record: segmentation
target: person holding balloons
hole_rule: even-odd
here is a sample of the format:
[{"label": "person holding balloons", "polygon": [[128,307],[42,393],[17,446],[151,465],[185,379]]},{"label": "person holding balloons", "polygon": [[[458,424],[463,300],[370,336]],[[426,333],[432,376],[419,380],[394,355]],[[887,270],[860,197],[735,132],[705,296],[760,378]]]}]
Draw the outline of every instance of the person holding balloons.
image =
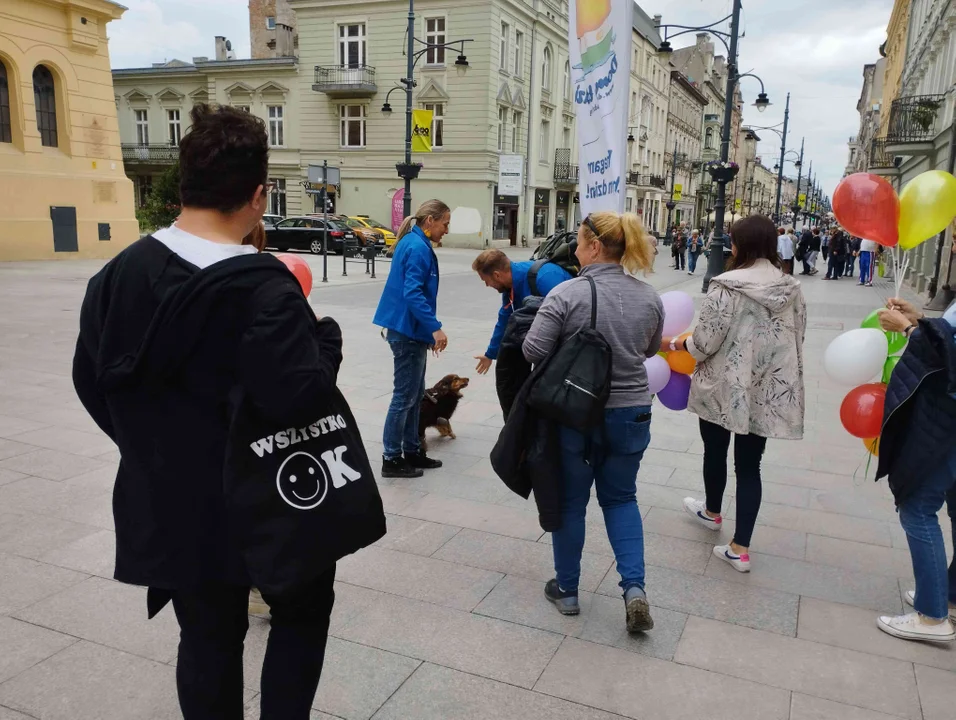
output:
[{"label": "person holding balloons", "polygon": [[879,447],[877,478],[887,477],[897,505],[900,523],[906,534],[913,564],[915,590],[906,591],[905,600],[916,612],[894,617],[878,617],[878,627],[888,634],[905,639],[940,641],[956,641],[956,558],[947,569],[945,547],[937,513],[946,501],[953,537],[956,541],[956,413],[956,303],[952,304],[941,319],[927,319],[911,304],[899,298],[891,298],[880,314],[882,330],[903,334],[910,339],[896,369],[889,377]]},{"label": "person holding balloons", "polygon": [[715,546],[714,555],[741,572],[749,572],[751,539],[760,506],[762,492],[760,464],[768,438],[798,440],[803,437],[805,401],[803,370],[803,344],[807,325],[806,305],[798,280],[783,272],[777,252],[777,230],[767,217],[754,215],[737,221],[731,231],[732,270],[713,278],[692,337],[668,340],[670,350],[686,349],[698,364],[691,383],[688,410],[698,415],[704,448],[703,469],[706,499],[684,498],[683,508],[697,523],[716,532],[722,528],[722,500],[727,481],[727,455],[733,435],[737,507],[736,529],[730,544]]},{"label": "person holding balloons", "polygon": [[[660,350],[664,316],[662,301],[652,286],[633,275],[650,270],[654,251],[637,214],[606,211],[589,214],[579,227],[576,255],[581,267],[580,275],[555,287],[543,302],[521,348],[528,362],[541,363],[558,345],[593,323],[612,348],[610,391],[602,425],[587,435],[566,426],[560,427],[561,466],[560,505],[561,527],[552,533],[555,578],[547,582],[543,593],[565,616],[580,613],[578,594],[587,507],[594,485],[617,564],[626,613],[626,629],[632,633],[654,628],[645,591],[645,571],[642,521],[636,498],[636,479],[644,453],[649,444],[652,398],[643,361]],[[590,279],[597,299],[594,307]]]}]

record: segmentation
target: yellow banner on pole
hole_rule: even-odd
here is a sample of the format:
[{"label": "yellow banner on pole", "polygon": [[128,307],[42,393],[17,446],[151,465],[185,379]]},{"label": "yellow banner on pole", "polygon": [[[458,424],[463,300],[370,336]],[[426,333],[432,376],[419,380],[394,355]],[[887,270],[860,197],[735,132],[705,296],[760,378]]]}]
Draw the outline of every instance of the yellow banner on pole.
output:
[{"label": "yellow banner on pole", "polygon": [[672,199],[676,202],[682,201],[682,191],[683,187],[682,184],[675,184],[673,187]]},{"label": "yellow banner on pole", "polygon": [[737,200],[736,198],[734,205],[734,209],[739,212],[742,208],[742,199],[738,198]]},{"label": "yellow banner on pole", "polygon": [[802,206],[804,206],[806,202],[806,193],[800,193],[798,197],[798,203]]},{"label": "yellow banner on pole", "polygon": [[431,134],[433,115],[433,111],[427,110],[412,110],[412,117],[413,122],[412,133],[412,152],[432,152],[432,138]]}]

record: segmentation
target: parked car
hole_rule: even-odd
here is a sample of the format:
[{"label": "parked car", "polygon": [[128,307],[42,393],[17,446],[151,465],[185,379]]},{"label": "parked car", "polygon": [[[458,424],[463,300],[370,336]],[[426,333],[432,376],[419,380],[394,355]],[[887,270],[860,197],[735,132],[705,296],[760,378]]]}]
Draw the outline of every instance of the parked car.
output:
[{"label": "parked car", "polygon": [[[356,222],[347,216],[339,215],[329,215],[330,218],[346,224],[356,235],[359,241],[360,246],[365,247],[373,246],[379,248],[384,252],[385,246],[384,235],[379,231],[372,228]],[[321,217],[323,216],[315,213],[314,217]]]},{"label": "parked car", "polygon": [[315,254],[321,254],[323,249],[323,236],[327,233],[327,246],[330,253],[340,254],[344,251],[351,255],[358,251],[359,243],[355,234],[344,222],[329,219],[327,232],[324,219],[305,216],[288,218],[279,222],[273,227],[266,227],[267,247],[282,251],[293,249],[308,250]]},{"label": "parked car", "polygon": [[397,236],[388,227],[366,215],[348,216],[348,225],[354,229],[359,226],[371,228],[379,232],[383,235],[386,247],[392,247],[397,241]]},{"label": "parked car", "polygon": [[278,223],[284,219],[283,216],[274,214],[265,214],[262,216],[262,220],[266,228],[275,227]]}]

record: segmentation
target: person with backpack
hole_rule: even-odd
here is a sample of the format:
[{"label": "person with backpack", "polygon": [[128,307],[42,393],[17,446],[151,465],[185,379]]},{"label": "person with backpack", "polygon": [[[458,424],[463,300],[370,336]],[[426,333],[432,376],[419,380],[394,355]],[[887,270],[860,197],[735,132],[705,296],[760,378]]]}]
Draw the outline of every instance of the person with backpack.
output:
[{"label": "person with backpack", "polygon": [[683,500],[684,510],[699,524],[717,533],[722,529],[722,500],[727,481],[727,455],[733,435],[736,478],[736,529],[730,543],[714,546],[713,554],[740,572],[750,572],[749,550],[762,496],[760,465],[768,438],[799,440],[803,437],[805,404],[803,368],[803,347],[807,322],[806,307],[799,281],[782,271],[777,253],[778,234],[769,218],[755,215],[737,221],[731,231],[732,269],[714,278],[701,308],[699,321],[690,339],[665,339],[669,350],[686,349],[698,363],[692,379],[688,409],[699,417],[701,437],[704,445],[703,470],[706,500],[688,497]]},{"label": "person with backpack", "polygon": [[234,107],[199,104],[190,111],[191,127],[178,146],[182,211],[174,223],[129,245],[90,280],[81,310],[72,374],[77,396],[98,426],[115,442],[121,456],[112,498],[116,545],[114,578],[123,583],[149,587],[144,597],[150,619],[171,602],[180,628],[175,680],[184,720],[244,717],[243,651],[251,586],[258,587],[271,609],[271,625],[259,683],[262,718],[308,720],[322,670],[335,595],[333,589],[337,560],[382,538],[386,529],[381,499],[353,416],[335,384],[342,359],[342,333],[333,319],[318,320],[297,280],[277,258],[257,251],[260,221],[269,201],[269,143],[264,121]]},{"label": "person with backpack", "polygon": [[[581,267],[579,277],[560,284],[545,299],[522,346],[526,359],[536,365],[527,402],[544,416],[561,423],[557,430],[561,474],[550,481],[560,483],[548,496],[555,504],[552,531],[555,577],[545,585],[545,596],[562,614],[575,615],[581,611],[578,598],[581,558],[585,540],[585,513],[594,484],[620,575],[628,632],[646,631],[654,627],[646,595],[642,521],[636,498],[636,477],[650,440],[651,398],[644,362],[659,350],[663,325],[663,304],[654,287],[632,276],[651,267],[654,250],[636,214],[604,211],[589,214],[579,228],[576,254]],[[541,516],[546,517],[537,488],[535,494]],[[567,362],[569,355],[577,350],[577,362]]]},{"label": "person with backpack", "polygon": [[803,266],[803,270],[799,275],[810,275],[812,269],[809,262],[811,253],[810,248],[813,236],[810,228],[805,228],[802,233],[795,252],[795,259],[802,262]]},{"label": "person with backpack", "polygon": [[856,260],[860,253],[862,244],[861,238],[855,237],[848,237],[846,259],[844,277],[854,277],[854,271]]},{"label": "person with backpack", "polygon": [[[543,297],[549,294],[553,288],[572,277],[572,272],[556,262],[543,258],[532,261],[511,261],[505,253],[498,249],[489,249],[480,253],[473,263],[472,268],[486,285],[501,294],[501,306],[496,324],[488,347],[484,355],[476,356],[478,374],[486,374],[495,360],[499,360],[496,372],[496,384],[500,403],[506,419],[516,392],[506,390],[511,387],[510,378],[530,375],[530,368],[518,348],[501,349],[502,339],[514,311],[524,306],[526,299],[532,296]],[[576,275],[577,269],[571,264],[570,268]]]},{"label": "person with backpack", "polygon": [[848,244],[847,239],[843,231],[838,228],[834,228],[831,232],[828,244],[829,254],[827,274],[823,280],[836,280],[843,276],[846,269],[846,259],[848,248]]},{"label": "person with backpack", "polygon": [[694,229],[691,233],[688,243],[687,253],[688,263],[688,274],[692,275],[695,273],[698,259],[703,249],[703,241],[700,235],[700,230]]}]

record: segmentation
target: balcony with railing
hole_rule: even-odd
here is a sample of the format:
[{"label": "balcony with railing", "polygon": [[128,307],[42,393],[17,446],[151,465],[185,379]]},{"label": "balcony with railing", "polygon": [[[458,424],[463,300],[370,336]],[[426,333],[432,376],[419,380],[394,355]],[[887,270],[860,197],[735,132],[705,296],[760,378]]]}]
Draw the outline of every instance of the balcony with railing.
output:
[{"label": "balcony with railing", "polygon": [[365,65],[355,66],[315,66],[314,83],[312,87],[313,91],[324,93],[331,98],[357,98],[370,97],[377,92],[374,67]]},{"label": "balcony with railing", "polygon": [[651,188],[666,189],[666,179],[662,176],[643,174],[631,171],[627,173],[627,184],[629,185],[647,188]]},{"label": "balcony with railing", "polygon": [[892,102],[886,147],[888,152],[901,155],[920,155],[933,152],[935,139],[942,130],[942,112],[945,95],[921,95],[898,98]]},{"label": "balcony with railing", "polygon": [[178,145],[162,144],[147,145],[137,144],[121,144],[123,163],[136,164],[161,165],[175,163],[179,157],[179,149]]},{"label": "balcony with railing", "polygon": [[571,148],[558,148],[555,150],[554,171],[553,181],[558,184],[577,184],[579,179],[579,165],[571,163]]},{"label": "balcony with railing", "polygon": [[877,138],[872,141],[871,146],[867,170],[868,172],[879,175],[895,175],[898,170],[898,166],[895,155],[887,151],[887,138]]}]

